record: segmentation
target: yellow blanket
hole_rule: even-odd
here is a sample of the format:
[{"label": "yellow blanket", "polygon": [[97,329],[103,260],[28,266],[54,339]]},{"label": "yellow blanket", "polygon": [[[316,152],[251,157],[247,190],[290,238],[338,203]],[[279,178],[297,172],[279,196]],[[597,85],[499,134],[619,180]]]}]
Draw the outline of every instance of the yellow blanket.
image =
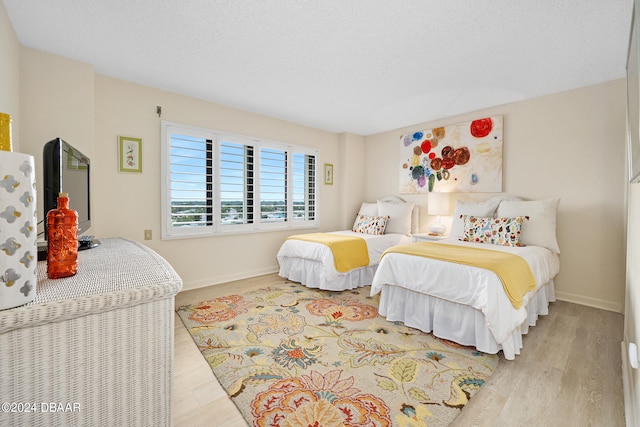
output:
[{"label": "yellow blanket", "polygon": [[294,239],[324,244],[329,247],[333,254],[335,267],[338,272],[347,272],[353,269],[369,265],[369,258],[368,251],[365,239],[353,236],[348,236],[326,233],[308,233],[310,234],[293,235],[287,239]]},{"label": "yellow blanket", "polygon": [[522,257],[509,253],[481,248],[426,242],[420,242],[411,244],[392,247],[383,253],[383,257],[388,253],[392,252],[420,256],[487,269],[496,273],[502,282],[504,289],[512,304],[517,309],[522,306],[523,297],[527,292],[536,288],[536,281],[527,262]]}]

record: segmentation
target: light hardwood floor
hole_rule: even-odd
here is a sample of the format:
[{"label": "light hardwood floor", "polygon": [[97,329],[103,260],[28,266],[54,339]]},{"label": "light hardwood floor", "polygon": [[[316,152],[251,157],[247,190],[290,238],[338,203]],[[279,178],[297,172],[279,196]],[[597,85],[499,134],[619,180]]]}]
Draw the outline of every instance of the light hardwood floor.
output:
[{"label": "light hardwood floor", "polygon": [[[513,361],[504,360],[501,353],[498,367],[490,379],[466,406],[450,426],[517,426],[608,427],[625,426],[621,370],[621,343],[623,336],[623,316],[620,314],[561,301],[550,305],[550,314],[539,318],[537,326],[533,327],[525,337],[522,354]],[[180,319],[175,315],[175,347],[173,408],[175,427],[191,426],[242,427],[247,425],[214,376],[210,368],[198,350]],[[215,286],[181,293],[176,298],[176,307],[191,301],[205,299],[216,292]],[[274,274],[234,283],[234,290],[241,291],[243,283],[257,283],[272,284],[281,279]]]}]

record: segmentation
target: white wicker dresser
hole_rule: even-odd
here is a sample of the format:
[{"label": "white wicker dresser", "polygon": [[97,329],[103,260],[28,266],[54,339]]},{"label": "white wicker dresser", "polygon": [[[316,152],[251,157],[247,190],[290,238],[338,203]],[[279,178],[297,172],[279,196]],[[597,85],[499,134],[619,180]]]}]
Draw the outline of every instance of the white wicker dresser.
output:
[{"label": "white wicker dresser", "polygon": [[77,275],[68,278],[52,280],[46,278],[46,262],[38,262],[38,281],[36,299],[29,304],[0,312],[0,426],[172,426],[172,401],[174,326],[174,297],[182,286],[182,281],[167,261],[150,249],[138,243],[122,239],[104,239],[97,248],[79,252]]}]

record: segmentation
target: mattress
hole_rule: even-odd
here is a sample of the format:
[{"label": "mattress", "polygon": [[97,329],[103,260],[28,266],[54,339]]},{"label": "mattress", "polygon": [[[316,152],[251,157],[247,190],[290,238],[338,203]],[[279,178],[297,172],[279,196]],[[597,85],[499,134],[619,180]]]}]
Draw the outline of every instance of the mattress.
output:
[{"label": "mattress", "polygon": [[280,266],[279,275],[290,280],[298,282],[309,287],[337,291],[351,289],[371,284],[375,272],[383,252],[392,246],[410,243],[412,237],[402,234],[395,233],[380,235],[370,235],[348,231],[336,231],[329,234],[360,237],[365,239],[370,262],[368,266],[355,269],[345,273],[338,272],[335,267],[333,254],[327,246],[322,244],[293,239],[286,240],[281,247],[277,255],[277,259]]},{"label": "mattress", "polygon": [[[380,313],[392,321],[402,321],[408,325],[464,345],[473,345],[482,351],[493,353],[503,349],[507,359],[518,353],[521,346],[521,338],[516,337],[526,332],[529,325],[534,324],[539,314],[545,314],[549,302],[555,300],[553,279],[559,272],[559,258],[556,254],[545,248],[537,246],[515,247],[506,247],[445,239],[438,243],[463,245],[502,251],[519,255],[527,261],[536,280],[536,289],[524,295],[523,306],[517,309],[510,302],[497,275],[491,271],[475,267],[404,254],[392,253],[385,255],[377,269],[372,283],[371,294],[381,293]],[[437,302],[439,314],[448,317],[444,323],[434,312]],[[468,329],[473,329],[474,333],[468,333]]]}]

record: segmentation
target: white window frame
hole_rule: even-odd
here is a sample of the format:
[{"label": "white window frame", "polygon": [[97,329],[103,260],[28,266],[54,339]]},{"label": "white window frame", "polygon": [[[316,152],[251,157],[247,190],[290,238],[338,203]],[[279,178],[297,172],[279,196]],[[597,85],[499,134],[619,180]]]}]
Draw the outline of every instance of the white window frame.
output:
[{"label": "white window frame", "polygon": [[[161,201],[162,239],[167,240],[260,232],[309,228],[319,227],[319,203],[318,198],[319,150],[316,148],[228,133],[161,120]],[[211,225],[174,227],[172,222],[171,168],[171,137],[173,133],[183,134],[213,141],[213,221]],[[253,222],[240,224],[222,224],[220,173],[221,165],[220,144],[222,139],[253,146],[254,164],[253,174],[254,180],[253,197]],[[286,173],[288,177],[286,188],[287,198],[286,209],[287,213],[286,220],[279,222],[265,222],[261,221],[260,198],[260,148],[270,148],[287,152]],[[293,214],[293,158],[294,154],[310,155],[314,157],[314,181],[306,190],[312,192],[315,197],[314,204],[314,215],[312,219],[294,219]]]}]

